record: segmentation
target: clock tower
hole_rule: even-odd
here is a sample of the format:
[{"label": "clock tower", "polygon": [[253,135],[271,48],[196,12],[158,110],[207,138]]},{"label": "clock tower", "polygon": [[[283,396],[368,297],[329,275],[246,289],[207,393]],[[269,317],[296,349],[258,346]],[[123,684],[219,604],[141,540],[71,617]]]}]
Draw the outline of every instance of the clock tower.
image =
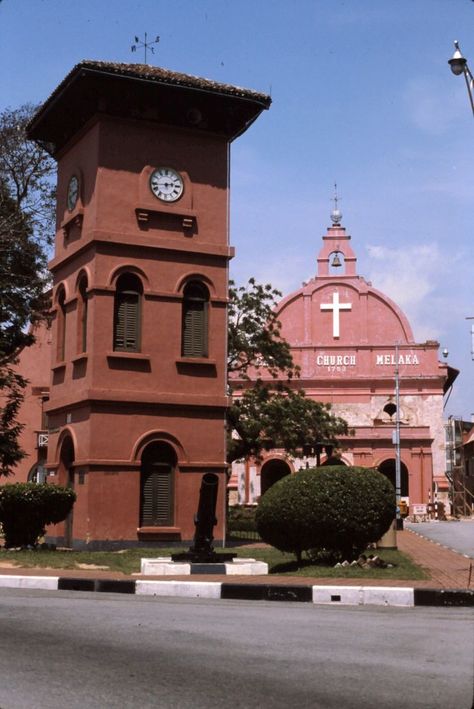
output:
[{"label": "clock tower", "polygon": [[270,104],[270,98],[263,94],[149,66],[85,61],[74,67],[31,121],[29,136],[43,145],[58,161],[56,252],[50,266],[53,276],[53,347],[50,398],[48,405],[49,438],[47,467],[51,481],[74,487],[78,497],[70,519],[53,529],[52,538],[77,548],[103,548],[161,542],[186,542],[192,539],[202,473],[213,472],[220,477],[215,539],[224,535],[226,471],[225,454],[226,368],[228,263],[233,253],[228,241],[229,175],[229,146]]}]

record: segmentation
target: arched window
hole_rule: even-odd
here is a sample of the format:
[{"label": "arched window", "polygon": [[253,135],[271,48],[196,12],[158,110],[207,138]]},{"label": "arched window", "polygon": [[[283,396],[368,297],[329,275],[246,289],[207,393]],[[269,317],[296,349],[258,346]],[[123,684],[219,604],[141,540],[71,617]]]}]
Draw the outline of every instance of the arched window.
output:
[{"label": "arched window", "polygon": [[47,473],[45,467],[44,468],[45,461],[43,458],[33,465],[28,474],[28,482],[33,482],[38,484],[42,484],[46,482],[47,477]]},{"label": "arched window", "polygon": [[182,356],[187,357],[208,357],[208,313],[209,293],[206,287],[201,282],[192,281],[186,285],[183,295],[182,330]]},{"label": "arched window", "polygon": [[66,331],[66,311],[65,304],[66,296],[64,288],[63,286],[58,290],[57,301],[57,338],[56,357],[59,362],[63,362],[65,359]]},{"label": "arched window", "polygon": [[117,351],[140,352],[140,331],[141,303],[143,290],[141,280],[136,276],[129,273],[124,273],[118,278],[116,287],[114,311],[114,332],[113,349]]},{"label": "arched window", "polygon": [[142,456],[141,477],[140,527],[153,526],[172,526],[174,522],[174,479],[177,460],[174,450],[169,444],[158,442],[147,446]]},{"label": "arched window", "polygon": [[281,479],[291,473],[291,470],[288,464],[284,461],[277,459],[273,459],[266,462],[261,469],[261,496],[263,496],[268,489]]},{"label": "arched window", "polygon": [[87,330],[88,308],[87,283],[87,276],[82,276],[79,282],[78,291],[78,309],[77,313],[78,323],[77,321],[78,329],[78,352],[82,353],[87,351]]}]

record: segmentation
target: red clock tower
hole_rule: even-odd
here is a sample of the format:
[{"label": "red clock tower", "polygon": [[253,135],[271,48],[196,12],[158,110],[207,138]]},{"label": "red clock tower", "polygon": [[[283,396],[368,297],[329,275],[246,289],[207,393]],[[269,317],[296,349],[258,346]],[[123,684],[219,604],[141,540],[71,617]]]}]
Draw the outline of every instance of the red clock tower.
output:
[{"label": "red clock tower", "polygon": [[189,541],[194,533],[193,520],[202,473],[213,472],[220,476],[216,539],[222,538],[225,513],[226,310],[229,260],[233,253],[228,241],[229,180],[229,146],[271,103],[267,95],[145,65],[128,65],[86,61],[75,67],[41,108],[30,125],[30,137],[43,144],[58,161],[56,253],[50,265],[53,276],[53,357],[48,417],[49,422],[48,479],[76,488],[77,499],[71,519],[53,529],[52,538],[77,548],[121,547],[146,542]]}]

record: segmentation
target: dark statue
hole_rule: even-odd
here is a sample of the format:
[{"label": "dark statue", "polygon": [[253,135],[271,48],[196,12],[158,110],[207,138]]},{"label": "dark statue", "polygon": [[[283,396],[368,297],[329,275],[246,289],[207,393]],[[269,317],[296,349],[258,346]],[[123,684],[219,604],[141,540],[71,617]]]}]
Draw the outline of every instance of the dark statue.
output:
[{"label": "dark statue", "polygon": [[232,560],[237,555],[231,554],[217,553],[212,546],[213,536],[213,528],[217,522],[216,515],[216,508],[219,480],[218,475],[211,473],[205,473],[202,478],[200,490],[198,509],[194,517],[195,531],[193,543],[188,552],[177,553],[172,555],[172,561],[189,561],[197,563],[221,563]]}]

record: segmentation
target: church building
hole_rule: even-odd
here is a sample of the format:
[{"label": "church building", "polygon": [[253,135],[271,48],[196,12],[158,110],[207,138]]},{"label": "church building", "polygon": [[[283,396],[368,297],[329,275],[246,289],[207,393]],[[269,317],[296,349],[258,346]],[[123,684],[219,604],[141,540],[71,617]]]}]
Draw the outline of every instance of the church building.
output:
[{"label": "church building", "polygon": [[[357,273],[357,261],[350,237],[341,223],[342,216],[336,205],[331,215],[332,225],[323,237],[317,260],[317,275],[277,305],[277,317],[281,324],[281,335],[290,344],[294,362],[301,370],[300,378],[292,382],[291,386],[303,388],[307,396],[317,401],[331,404],[333,413],[346,420],[353,435],[342,438],[340,451],[333,452],[319,441],[308,441],[307,454],[294,459],[280,449],[264,452],[262,460],[242,460],[233,464],[230,497],[232,504],[254,504],[276,480],[302,468],[326,463],[334,453],[343,464],[378,468],[395,484],[396,458],[400,460],[401,499],[409,505],[429,503],[436,491],[439,500],[448,501],[449,482],[445,474],[445,437],[443,421],[443,398],[457,376],[458,372],[439,360],[439,345],[436,341],[415,342],[409,322],[399,307]],[[252,383],[234,381],[237,393]]]},{"label": "church building", "polygon": [[39,328],[37,343],[20,355],[20,369],[31,382],[20,418],[26,425],[22,441],[29,456],[17,469],[15,480],[44,480],[74,488],[78,499],[67,521],[49,530],[51,541],[77,548],[98,548],[192,540],[202,474],[213,472],[220,479],[215,539],[224,537],[226,471],[225,442],[228,263],[234,252],[229,243],[229,159],[231,142],[244,132],[271,103],[268,95],[150,66],[85,61],[75,66],[31,120],[28,136],[45,147],[58,162],[57,225],[54,257],[49,266],[53,275],[51,324]]}]

